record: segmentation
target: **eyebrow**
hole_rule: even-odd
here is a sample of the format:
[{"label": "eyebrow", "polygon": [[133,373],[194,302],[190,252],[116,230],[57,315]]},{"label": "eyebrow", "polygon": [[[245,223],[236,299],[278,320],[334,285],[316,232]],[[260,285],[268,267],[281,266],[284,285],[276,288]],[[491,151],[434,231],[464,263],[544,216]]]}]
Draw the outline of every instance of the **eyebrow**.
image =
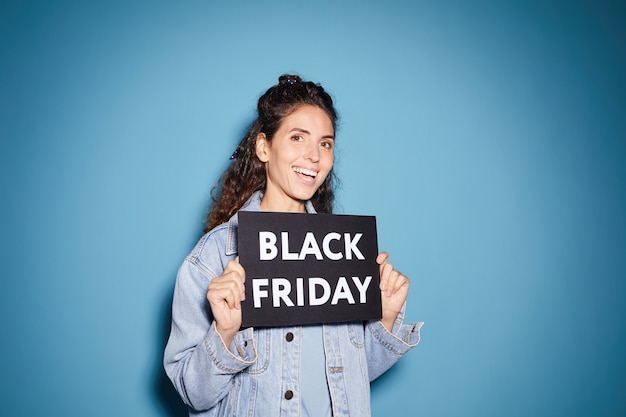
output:
[{"label": "eyebrow", "polygon": [[[304,133],[310,135],[312,134],[308,131],[308,130],[296,127],[294,128],[292,128],[289,133],[293,132],[297,132]],[[325,135],[321,137],[323,138],[326,139],[335,139],[334,135]]]}]

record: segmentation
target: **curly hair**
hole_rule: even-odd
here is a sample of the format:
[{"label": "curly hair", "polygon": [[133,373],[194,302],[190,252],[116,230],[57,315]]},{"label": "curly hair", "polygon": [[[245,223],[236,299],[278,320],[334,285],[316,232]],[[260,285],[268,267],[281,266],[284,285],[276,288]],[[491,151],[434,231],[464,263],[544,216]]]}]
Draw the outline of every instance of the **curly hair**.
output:
[{"label": "curly hair", "polygon": [[[256,137],[263,132],[270,142],[285,118],[304,105],[317,106],[326,112],[336,130],[338,116],[331,97],[320,85],[309,81],[303,81],[298,75],[280,75],[278,84],[271,87],[259,98],[257,106],[258,115],[231,157],[233,161],[229,168],[223,173],[218,182],[211,190],[212,205],[206,219],[205,232],[229,220],[242,206],[255,191],[265,191],[266,183],[265,165],[256,157]],[[332,168],[325,180],[312,197],[311,201],[316,210],[321,213],[332,213],[334,198],[335,175]]]}]

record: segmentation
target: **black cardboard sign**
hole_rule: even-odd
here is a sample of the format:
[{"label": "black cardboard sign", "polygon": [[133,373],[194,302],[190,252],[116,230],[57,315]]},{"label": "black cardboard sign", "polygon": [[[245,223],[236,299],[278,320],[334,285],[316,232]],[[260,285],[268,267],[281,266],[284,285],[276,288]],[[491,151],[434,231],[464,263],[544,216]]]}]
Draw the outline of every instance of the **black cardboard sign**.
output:
[{"label": "black cardboard sign", "polygon": [[322,214],[308,214],[240,211],[238,215],[238,241],[239,261],[246,271],[245,300],[242,304],[243,327],[259,327],[375,319],[382,318],[381,297],[379,287],[379,268],[376,262],[377,249],[376,217]]}]

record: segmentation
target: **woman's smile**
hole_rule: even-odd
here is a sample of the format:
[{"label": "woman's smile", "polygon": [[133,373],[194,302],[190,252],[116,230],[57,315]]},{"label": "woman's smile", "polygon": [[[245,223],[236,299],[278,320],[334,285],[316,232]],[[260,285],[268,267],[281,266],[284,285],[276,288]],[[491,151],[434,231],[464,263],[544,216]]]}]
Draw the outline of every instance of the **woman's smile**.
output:
[{"label": "woman's smile", "polygon": [[318,173],[316,170],[314,170],[298,167],[293,167],[293,171],[298,174],[299,177],[303,182],[308,183],[314,183],[316,177]]}]

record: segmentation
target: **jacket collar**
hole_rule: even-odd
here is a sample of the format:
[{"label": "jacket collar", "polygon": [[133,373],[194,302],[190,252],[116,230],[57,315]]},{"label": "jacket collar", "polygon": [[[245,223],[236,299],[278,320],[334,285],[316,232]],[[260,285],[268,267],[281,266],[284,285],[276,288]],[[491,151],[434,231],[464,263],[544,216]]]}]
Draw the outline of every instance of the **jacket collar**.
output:
[{"label": "jacket collar", "polygon": [[[228,220],[228,229],[226,245],[226,255],[235,255],[238,253],[237,244],[238,220],[238,214],[236,213]],[[238,211],[261,211],[260,203],[263,196],[263,191],[256,191]],[[305,209],[306,213],[315,214],[317,213],[310,200],[305,202]]]}]

